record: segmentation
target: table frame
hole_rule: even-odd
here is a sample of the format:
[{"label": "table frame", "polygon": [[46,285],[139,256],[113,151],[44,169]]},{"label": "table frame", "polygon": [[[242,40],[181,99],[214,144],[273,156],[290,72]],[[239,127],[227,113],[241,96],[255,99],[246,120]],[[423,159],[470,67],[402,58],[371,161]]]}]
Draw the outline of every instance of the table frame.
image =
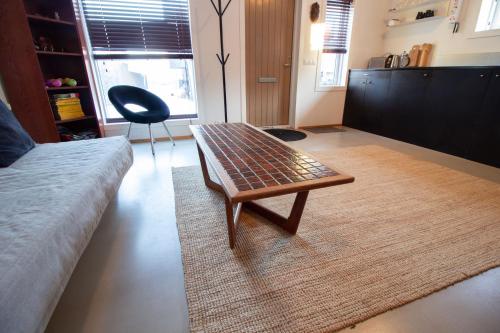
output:
[{"label": "table frame", "polygon": [[[229,243],[231,249],[235,248],[236,238],[236,232],[238,225],[239,218],[242,209],[248,210],[266,219],[291,234],[296,234],[310,190],[325,187],[349,183],[354,181],[354,177],[340,173],[334,176],[282,185],[278,185],[261,189],[239,192],[234,186],[229,178],[225,177],[225,170],[218,161],[213,153],[201,137],[196,134],[195,125],[190,126],[196,140],[197,146],[204,182],[207,187],[224,195]],[[289,216],[285,217],[255,202],[254,200],[282,195],[296,193],[296,197]],[[212,180],[208,171],[207,158],[214,170],[221,184]],[[287,144],[280,141],[284,145],[290,147]],[[293,149],[300,152],[298,149],[291,147]],[[266,132],[261,132],[269,136]],[[233,208],[236,203],[236,209]]]}]

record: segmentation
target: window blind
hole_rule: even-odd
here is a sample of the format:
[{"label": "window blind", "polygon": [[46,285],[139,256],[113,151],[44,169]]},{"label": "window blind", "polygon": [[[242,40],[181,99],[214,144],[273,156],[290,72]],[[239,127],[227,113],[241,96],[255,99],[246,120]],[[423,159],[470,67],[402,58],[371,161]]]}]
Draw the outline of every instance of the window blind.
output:
[{"label": "window blind", "polygon": [[81,0],[92,49],[96,58],[118,58],[138,56],[144,57],[145,53],[149,53],[152,57],[181,58],[192,58],[192,53],[190,33],[188,0]]},{"label": "window blind", "polygon": [[327,3],[325,17],[325,30],[323,50],[324,53],[338,53],[343,54],[347,53],[348,42],[350,30],[350,24],[353,11],[353,0],[327,0]]}]

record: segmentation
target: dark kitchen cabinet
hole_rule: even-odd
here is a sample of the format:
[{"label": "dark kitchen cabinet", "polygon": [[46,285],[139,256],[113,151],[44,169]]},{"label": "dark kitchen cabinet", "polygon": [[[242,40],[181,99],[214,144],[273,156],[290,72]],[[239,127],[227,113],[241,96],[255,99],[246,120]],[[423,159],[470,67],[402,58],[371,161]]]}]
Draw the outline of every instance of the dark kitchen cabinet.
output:
[{"label": "dark kitchen cabinet", "polygon": [[411,71],[395,71],[391,73],[391,81],[386,111],[383,117],[383,122],[379,125],[384,130],[379,134],[418,145],[423,143],[426,135],[426,122],[428,117],[425,106],[427,88],[429,84],[431,75],[429,70],[413,70]]},{"label": "dark kitchen cabinet", "polygon": [[350,71],[344,118],[344,124],[351,127],[477,161],[496,166],[500,166],[500,67],[442,67],[437,68],[386,69],[376,70],[358,70]]},{"label": "dark kitchen cabinet", "polygon": [[378,71],[380,72],[375,72],[367,77],[365,87],[364,103],[363,107],[367,111],[362,113],[361,122],[363,127],[368,131],[380,134],[379,125],[380,124],[387,106],[386,103],[388,92],[388,90],[391,78],[390,72],[386,72]]},{"label": "dark kitchen cabinet", "polygon": [[426,147],[454,155],[465,157],[473,134],[472,125],[480,112],[490,76],[490,69],[478,69],[456,70],[443,69],[433,71],[426,94],[425,108],[426,118],[425,122],[427,128],[425,137],[421,144]]},{"label": "dark kitchen cabinet", "polygon": [[366,85],[366,78],[363,76],[359,77],[354,77],[349,80],[349,88],[348,93],[346,97],[345,108],[349,109],[350,113],[344,114],[343,123],[348,126],[359,129],[363,126],[361,124],[361,120],[363,113],[363,109],[365,89]]},{"label": "dark kitchen cabinet", "polygon": [[492,71],[489,86],[486,92],[483,105],[472,127],[472,137],[466,157],[473,160],[494,166],[500,167],[500,70]]},{"label": "dark kitchen cabinet", "polygon": [[344,119],[344,125],[369,131],[377,132],[378,128],[385,105],[390,79],[390,72],[373,72],[371,73],[362,73],[362,75],[354,75],[349,82],[349,90],[346,99],[346,107],[351,110]]}]

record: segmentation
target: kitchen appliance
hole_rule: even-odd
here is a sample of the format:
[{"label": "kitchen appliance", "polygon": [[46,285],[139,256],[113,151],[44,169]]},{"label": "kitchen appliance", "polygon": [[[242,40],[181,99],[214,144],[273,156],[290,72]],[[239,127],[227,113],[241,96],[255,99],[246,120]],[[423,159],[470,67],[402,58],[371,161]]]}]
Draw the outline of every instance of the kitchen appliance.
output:
[{"label": "kitchen appliance", "polygon": [[410,62],[410,58],[407,52],[405,51],[401,54],[399,62],[399,67],[406,67],[408,66]]},{"label": "kitchen appliance", "polygon": [[389,54],[389,55],[385,57],[384,68],[398,68],[400,65],[400,58],[402,58],[398,55],[393,54]]},{"label": "kitchen appliance", "polygon": [[398,68],[400,65],[400,56],[398,55],[394,55],[393,54],[391,63],[390,67],[393,68]]},{"label": "kitchen appliance", "polygon": [[393,59],[394,55],[391,54],[389,55],[385,58],[385,62],[384,67],[387,68],[391,68],[392,66]]},{"label": "kitchen appliance", "polygon": [[369,59],[368,67],[369,69],[378,68],[385,68],[385,65],[386,57],[373,57]]},{"label": "kitchen appliance", "polygon": [[400,55],[392,54],[382,57],[371,58],[369,64],[368,68],[395,68],[406,67],[409,65],[410,61],[409,55],[405,51]]}]

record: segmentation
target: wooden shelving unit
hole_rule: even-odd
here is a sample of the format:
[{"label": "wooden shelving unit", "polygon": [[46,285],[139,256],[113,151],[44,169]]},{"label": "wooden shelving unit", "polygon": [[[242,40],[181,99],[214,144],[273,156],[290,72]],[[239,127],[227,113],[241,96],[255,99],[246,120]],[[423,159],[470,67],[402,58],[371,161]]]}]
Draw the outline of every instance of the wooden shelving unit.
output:
[{"label": "wooden shelving unit", "polygon": [[[79,32],[72,0],[10,0],[0,2],[0,11],[2,15],[0,22],[0,45],[4,46],[0,54],[0,66],[5,92],[14,112],[21,123],[38,143],[60,141],[59,126],[75,134],[91,131],[95,133],[97,138],[101,136],[93,95],[89,85],[89,79],[82,50],[82,43]],[[66,93],[78,93],[84,116],[68,120],[56,120],[51,102],[55,94],[64,94]],[[46,80],[66,77],[75,79],[78,86],[46,87]],[[44,38],[50,45],[41,45],[40,37]]]}]

